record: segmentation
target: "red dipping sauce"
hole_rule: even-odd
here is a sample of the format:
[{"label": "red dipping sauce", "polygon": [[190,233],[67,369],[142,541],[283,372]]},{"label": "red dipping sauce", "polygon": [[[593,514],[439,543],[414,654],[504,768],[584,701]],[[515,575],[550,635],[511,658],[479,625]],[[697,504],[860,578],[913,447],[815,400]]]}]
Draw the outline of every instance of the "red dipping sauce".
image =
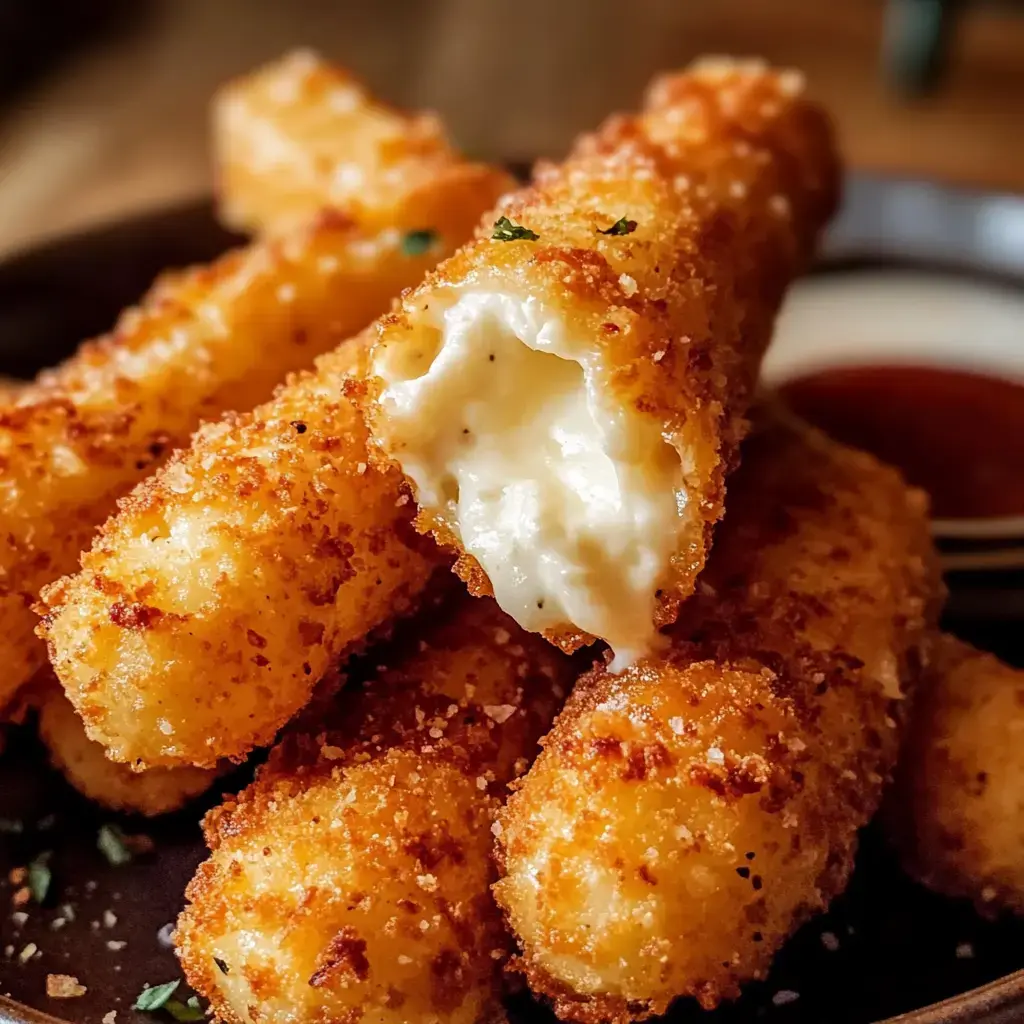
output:
[{"label": "red dipping sauce", "polygon": [[868,451],[902,469],[908,480],[931,493],[935,518],[968,518],[1024,514],[1024,384],[962,371],[922,366],[870,366],[824,370],[786,383],[780,389],[794,410],[841,441]]}]

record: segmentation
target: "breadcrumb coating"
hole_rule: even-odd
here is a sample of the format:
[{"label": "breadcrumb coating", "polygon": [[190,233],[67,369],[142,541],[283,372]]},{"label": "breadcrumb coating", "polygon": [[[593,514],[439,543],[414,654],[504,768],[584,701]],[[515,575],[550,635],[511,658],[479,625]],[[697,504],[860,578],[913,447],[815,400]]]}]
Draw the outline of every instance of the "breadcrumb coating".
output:
[{"label": "breadcrumb coating", "polygon": [[[433,157],[417,170],[411,157],[390,186],[407,197],[401,208],[393,202],[370,217],[367,203],[355,215],[328,211],[277,240],[256,243],[205,266],[159,279],[139,308],[125,312],[112,334],[83,346],[75,356],[8,399],[0,399],[0,611],[0,645],[6,670],[0,684],[0,708],[43,662],[46,653],[34,634],[36,619],[31,608],[42,586],[75,569],[79,552],[88,548],[97,526],[115,511],[115,502],[187,440],[200,423],[230,409],[246,410],[267,399],[284,377],[357,332],[388,307],[394,296],[467,238],[480,215],[507,186],[507,176],[493,169],[466,164],[450,152],[444,162]],[[412,252],[404,242],[404,232],[430,226],[429,244]]]},{"label": "breadcrumb coating", "polygon": [[252,787],[207,816],[204,827],[212,852],[186,890],[190,903],[179,919],[175,942],[189,983],[210,999],[217,1019],[230,1022],[372,1021],[379,1024],[434,1020],[438,1024],[482,1024],[505,1019],[499,1003],[508,939],[488,888],[495,877],[491,856],[493,817],[509,780],[527,766],[574,677],[573,663],[544,641],[524,633],[490,601],[475,601],[462,593],[425,624],[422,616],[382,653],[369,681],[341,692],[326,724],[309,734],[296,727],[274,751]]},{"label": "breadcrumb coating", "polygon": [[843,889],[852,867],[858,829],[873,815],[896,759],[904,695],[918,674],[922,640],[936,620],[940,587],[929,540],[925,497],[906,487],[896,472],[809,429],[775,417],[745,443],[744,462],[730,486],[730,506],[695,596],[684,605],[665,652],[615,676],[600,667],[581,679],[533,765],[499,818],[499,858],[504,876],[494,890],[523,949],[516,966],[565,1020],[626,1022],[663,1012],[676,996],[695,996],[705,1008],[737,995],[741,982],[764,976],[775,952],[798,925]]},{"label": "breadcrumb coating", "polygon": [[[499,295],[542,313],[547,327],[532,348],[558,352],[551,336],[571,338],[587,383],[590,408],[667,442],[678,466],[667,499],[678,506],[678,534],[645,597],[657,626],[672,622],[705,562],[711,528],[723,512],[725,474],[734,463],[753,384],[785,287],[806,264],[839,195],[839,167],[826,114],[803,96],[799,76],[755,63],[709,62],[656,81],[640,116],[611,118],[597,133],[582,140],[564,165],[539,167],[534,186],[508,196],[482,223],[475,240],[438,268],[381,322],[373,360],[380,379],[367,411],[376,445],[409,472],[415,462],[437,457],[432,423],[401,425],[388,386],[427,375],[446,336],[441,317],[461,295]],[[417,526],[460,554],[456,568],[475,594],[494,593],[493,580],[465,545],[457,485],[442,481],[436,503],[420,487]],[[567,651],[594,639],[569,620],[543,630]],[[628,430],[618,452],[608,451],[627,471],[653,457],[648,442],[632,453]],[[603,576],[593,589],[621,591],[636,559],[626,557],[619,578]],[[529,385],[514,390],[511,397],[530,416]],[[494,223],[499,215],[510,219],[503,236]]]},{"label": "breadcrumb coating", "polygon": [[888,834],[901,853],[905,870],[930,888],[949,896],[970,898],[982,914],[993,915],[1002,909],[1024,914],[1024,866],[1020,857],[1024,842],[1024,673],[951,636],[940,636],[936,644],[930,668],[918,692],[894,787],[887,798],[884,819]]},{"label": "breadcrumb coating", "polygon": [[135,772],[128,766],[111,761],[105,755],[103,747],[86,736],[82,721],[50,672],[44,669],[41,680],[33,681],[31,701],[37,709],[39,733],[54,767],[61,772],[72,786],[89,799],[113,811],[135,813],[150,817],[179,809],[211,787],[220,773],[216,769],[182,768],[157,768],[143,772]]},{"label": "breadcrumb coating", "polygon": [[368,338],[354,340],[318,360],[315,370],[295,375],[270,401],[245,414],[231,414],[198,430],[191,444],[128,495],[82,559],[82,571],[47,587],[42,596],[49,610],[40,631],[48,641],[52,664],[93,740],[103,743],[112,759],[146,766],[190,764],[212,768],[221,757],[240,759],[255,746],[271,743],[279,728],[306,704],[317,681],[350,645],[361,643],[373,628],[411,608],[439,562],[437,552],[411,529],[412,503],[402,494],[399,473],[369,465],[366,428],[354,404],[343,394],[347,377],[364,373]]},{"label": "breadcrumb coating", "polygon": [[[255,233],[277,233],[308,221],[325,207],[345,212],[365,226],[403,224],[413,228],[432,228],[430,219],[416,225],[403,207],[416,207],[419,187],[432,188],[437,177],[461,162],[436,115],[428,113],[404,113],[377,100],[349,71],[329,63],[310,50],[297,50],[221,88],[212,105],[214,158],[220,219],[230,227]],[[472,165],[468,169],[485,180],[494,176],[493,169]]]}]

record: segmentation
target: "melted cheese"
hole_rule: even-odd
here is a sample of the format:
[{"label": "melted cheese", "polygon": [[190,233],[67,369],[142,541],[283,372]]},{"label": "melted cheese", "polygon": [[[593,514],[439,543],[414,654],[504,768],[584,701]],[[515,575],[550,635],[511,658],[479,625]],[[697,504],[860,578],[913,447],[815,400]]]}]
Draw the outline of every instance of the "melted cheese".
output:
[{"label": "melted cheese", "polygon": [[488,575],[499,605],[527,630],[541,632],[571,624],[608,641],[615,651],[617,669],[648,652],[657,640],[653,624],[656,588],[676,547],[682,497],[680,460],[653,422],[615,403],[596,386],[592,342],[576,338],[536,300],[485,291],[468,291],[443,308],[432,302],[433,325],[378,353],[374,370],[386,383],[380,401],[387,416],[386,441],[415,487],[421,507],[446,511],[466,552],[474,556]]}]

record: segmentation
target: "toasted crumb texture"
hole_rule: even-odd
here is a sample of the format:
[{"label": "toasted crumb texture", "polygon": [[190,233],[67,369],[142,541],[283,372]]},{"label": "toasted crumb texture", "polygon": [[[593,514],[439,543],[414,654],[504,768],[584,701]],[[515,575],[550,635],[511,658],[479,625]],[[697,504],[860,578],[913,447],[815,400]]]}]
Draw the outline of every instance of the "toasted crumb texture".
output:
[{"label": "toasted crumb texture", "polygon": [[230,1022],[373,1021],[377,1024],[435,1021],[439,1024],[481,1024],[504,1019],[499,1000],[508,940],[488,888],[495,876],[491,856],[493,815],[512,776],[526,768],[573,678],[572,663],[543,640],[523,633],[490,602],[461,596],[400,633],[366,683],[354,683],[338,697],[327,722],[311,733],[297,728],[277,747],[251,787],[207,816],[205,830],[212,852],[187,889],[189,904],[177,922],[176,944],[189,983],[209,999],[217,1018]]},{"label": "toasted crumb texture", "polygon": [[[389,196],[376,208],[370,195],[358,210],[328,211],[326,196],[305,222],[274,241],[258,242],[206,266],[163,276],[137,308],[125,311],[111,335],[84,345],[74,357],[13,395],[0,394],[0,644],[6,670],[0,683],[0,708],[43,662],[46,653],[33,633],[37,621],[31,608],[42,586],[75,569],[79,552],[88,548],[97,526],[115,510],[115,500],[155,469],[173,449],[186,445],[199,423],[230,409],[247,410],[266,399],[289,372],[310,366],[316,357],[359,331],[399,293],[468,237],[480,215],[508,185],[504,173],[464,162],[449,149],[417,159],[413,142],[409,156],[388,179]],[[405,232],[424,227],[431,227],[431,245],[413,252],[403,242]],[[314,94],[306,101],[310,118],[328,98]],[[414,116],[406,130],[416,135]]]},{"label": "toasted crumb texture", "polygon": [[925,496],[906,487],[896,472],[809,429],[776,418],[748,439],[712,559],[670,635],[665,652],[616,676],[601,668],[582,678],[543,746],[543,752],[499,817],[499,855],[504,875],[495,892],[522,947],[518,967],[566,1020],[624,1022],[663,1012],[675,996],[694,995],[706,1008],[737,995],[742,981],[763,977],[777,949],[799,924],[843,889],[852,867],[857,830],[873,815],[896,758],[904,694],[918,675],[921,639],[934,624],[940,589],[930,547]]},{"label": "toasted crumb texture", "polygon": [[887,798],[884,819],[887,831],[900,851],[906,871],[926,885],[946,895],[971,899],[986,916],[1005,909],[1024,914],[1024,726],[1024,673],[949,635],[938,640],[930,669],[916,699],[907,741],[902,753],[896,783]]},{"label": "toasted crumb texture", "polygon": [[106,757],[103,747],[86,736],[82,722],[55,679],[44,669],[43,679],[32,682],[32,701],[37,708],[39,733],[52,763],[75,789],[91,800],[111,810],[155,816],[179,809],[211,787],[219,774],[217,770],[188,767],[176,768],[157,768],[143,772],[135,772],[127,765],[115,763]]},{"label": "toasted crumb texture", "polygon": [[[750,395],[784,288],[806,264],[818,233],[836,206],[840,175],[831,130],[825,114],[803,96],[799,76],[754,63],[712,62],[655,82],[639,117],[614,116],[595,135],[584,137],[564,165],[539,167],[534,186],[508,196],[482,223],[476,240],[440,266],[382,322],[373,367],[382,379],[367,409],[379,449],[399,463],[419,457],[421,440],[398,437],[383,387],[392,367],[404,364],[422,375],[438,349],[437,315],[459,294],[486,292],[528,302],[581,347],[577,357],[610,423],[616,410],[648,420],[678,456],[678,539],[650,590],[651,613],[658,626],[673,621],[704,563],[712,526],[722,515],[725,475],[735,460]],[[455,567],[474,593],[492,593],[492,584],[478,560],[464,550],[457,494],[446,493],[434,504],[422,504],[416,525],[461,555]],[[567,651],[592,640],[572,621],[544,630]],[[539,237],[492,239],[498,215]],[[624,233],[609,232],[621,220]]]},{"label": "toasted crumb texture", "polygon": [[[350,72],[327,62],[310,50],[297,50],[223,87],[212,105],[214,156],[220,217],[229,227],[262,233],[277,232],[305,222],[326,206],[349,214],[362,223],[407,221],[400,208],[414,199],[418,184],[430,186],[435,177],[459,162],[439,119],[430,113],[404,113],[379,102]],[[430,221],[412,227],[430,228]],[[477,167],[489,177],[495,172]]]},{"label": "toasted crumb texture", "polygon": [[366,428],[354,404],[343,394],[347,379],[365,368],[366,343],[357,339],[320,359],[314,371],[300,373],[279,389],[275,398],[247,414],[231,414],[197,432],[192,444],[125,498],[82,560],[82,571],[47,588],[43,596],[49,610],[41,629],[48,641],[53,666],[93,739],[104,744],[113,759],[147,766],[192,764],[212,768],[222,756],[239,759],[255,746],[271,743],[278,729],[306,704],[316,683],[340,653],[386,620],[411,609],[439,560],[436,551],[411,529],[412,503],[402,495],[399,474],[369,465]]}]

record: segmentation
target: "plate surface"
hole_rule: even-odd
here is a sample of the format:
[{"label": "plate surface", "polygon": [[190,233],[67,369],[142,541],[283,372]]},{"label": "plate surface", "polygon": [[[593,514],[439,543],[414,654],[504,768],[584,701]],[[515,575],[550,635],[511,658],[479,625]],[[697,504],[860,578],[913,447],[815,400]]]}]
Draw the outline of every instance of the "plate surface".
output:
[{"label": "plate surface", "polygon": [[[157,984],[180,977],[176,960],[159,935],[180,909],[184,885],[204,853],[197,822],[214,797],[153,823],[106,814],[85,802],[50,771],[30,729],[14,729],[0,765],[0,992],[44,1012],[85,1024],[98,1024],[113,1009],[118,1024],[138,1024],[154,1018],[128,1009],[144,983]],[[908,1012],[903,1024],[995,1024],[1018,1019],[1024,1011],[1024,976],[1003,977],[1024,966],[1024,922],[982,922],[969,906],[937,898],[904,878],[873,828],[865,834],[853,884],[828,914],[812,921],[785,947],[766,983],[750,986],[739,1002],[709,1014],[684,1001],[669,1016],[673,1023],[736,1024],[758,1021],[861,1024]],[[161,269],[210,258],[233,241],[214,224],[209,204],[198,204],[139,218],[48,246],[0,265],[0,374],[25,376],[66,356],[82,338],[108,330],[122,307],[138,298]],[[901,256],[895,241],[870,230],[872,224],[891,224],[875,215],[905,183],[856,182],[850,194],[863,208],[858,219],[841,218],[829,249],[835,256],[878,254],[886,260]],[[43,905],[12,906],[8,872],[51,850],[52,885]],[[143,833],[154,839],[154,852],[119,868],[108,865],[96,847],[97,829],[114,820],[128,833]],[[1023,665],[1024,644],[1014,626],[976,620],[950,624],[958,633]],[[55,1001],[44,994],[47,973],[74,974],[89,991],[79,999]],[[1000,263],[949,245],[960,263],[1006,278],[1014,273],[1003,250]],[[512,1002],[513,1018],[522,1024],[551,1020],[546,1011],[521,996]],[[38,1012],[0,999],[0,1024],[41,1021]],[[920,260],[942,242],[930,237],[927,245],[909,246],[902,256]],[[245,784],[245,767],[216,787],[224,792]],[[945,998],[950,1003],[911,1013]],[[917,186],[933,199],[932,186]]]}]

